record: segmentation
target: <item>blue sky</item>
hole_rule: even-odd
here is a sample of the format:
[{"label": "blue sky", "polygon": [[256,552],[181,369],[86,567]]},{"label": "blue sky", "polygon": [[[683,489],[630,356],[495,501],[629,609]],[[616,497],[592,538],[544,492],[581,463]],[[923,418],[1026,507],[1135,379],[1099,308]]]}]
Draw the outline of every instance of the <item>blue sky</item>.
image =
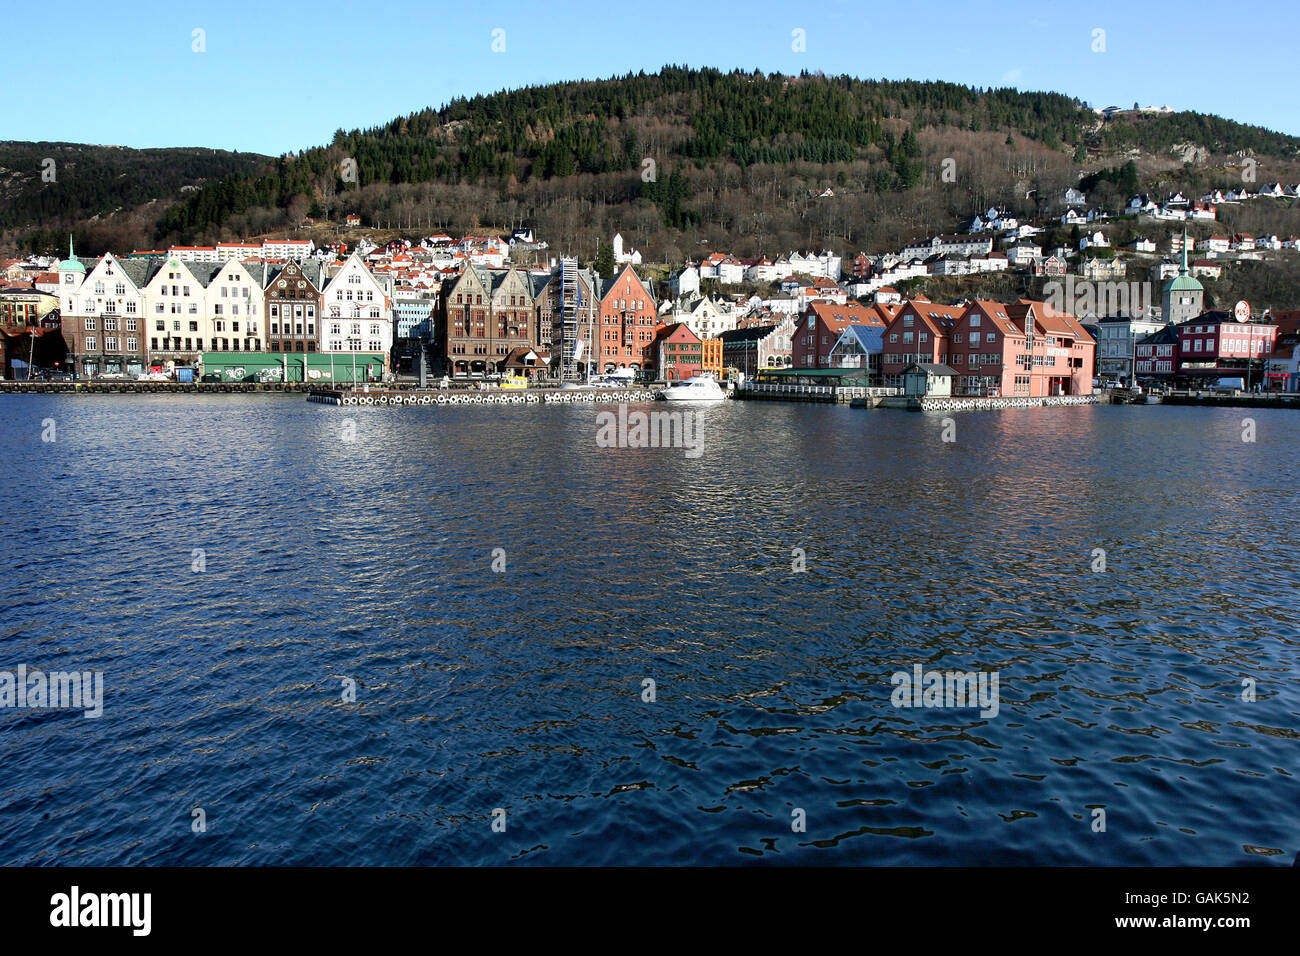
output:
[{"label": "blue sky", "polygon": [[[22,59],[7,73],[0,103],[0,139],[74,141],[133,146],[206,146],[276,154],[328,142],[336,128],[366,127],[459,96],[531,84],[656,70],[666,63],[788,72],[805,70],[870,77],[936,79],[976,86],[1052,90],[1081,98],[1094,106],[1168,105],[1222,115],[1300,136],[1300,112],[1288,74],[1294,55],[1291,5],[1265,0],[1255,3],[1097,2],[1086,7],[928,0],[910,3],[821,0],[817,3],[638,2],[510,3],[467,3],[214,0],[206,4],[67,2],[44,8],[0,0],[2,19],[41,47],[37,60]],[[804,30],[805,51],[795,52],[794,30]],[[194,30],[202,30],[205,52],[195,52]]]}]

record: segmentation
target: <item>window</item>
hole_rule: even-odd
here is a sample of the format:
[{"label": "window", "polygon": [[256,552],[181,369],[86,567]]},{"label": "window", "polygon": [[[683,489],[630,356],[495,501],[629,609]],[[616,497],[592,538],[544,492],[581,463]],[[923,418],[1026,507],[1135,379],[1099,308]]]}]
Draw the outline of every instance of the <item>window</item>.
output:
[{"label": "window", "polygon": [[86,317],[84,320],[84,329],[87,331],[94,331],[96,328],[96,319],[93,317]]}]

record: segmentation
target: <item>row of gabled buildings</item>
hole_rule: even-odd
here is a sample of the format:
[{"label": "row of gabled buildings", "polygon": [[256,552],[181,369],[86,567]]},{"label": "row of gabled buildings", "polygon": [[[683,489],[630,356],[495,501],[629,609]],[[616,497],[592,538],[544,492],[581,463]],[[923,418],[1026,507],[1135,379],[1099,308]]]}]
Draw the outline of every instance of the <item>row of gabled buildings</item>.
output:
[{"label": "row of gabled buildings", "polygon": [[1038,397],[1092,394],[1095,340],[1074,316],[1054,310],[1048,303],[1021,299],[1011,304],[982,300],[942,306],[921,296],[900,302],[874,304],[811,302],[801,315],[765,325],[747,326],[722,334],[724,365],[752,374],[771,369],[819,370],[862,369],[861,380],[876,386],[902,388],[905,370],[917,365],[951,380],[953,394],[1010,397]]},{"label": "row of gabled buildings", "polygon": [[905,301],[885,330],[881,360],[881,381],[884,386],[901,387],[903,372],[911,365],[936,366],[953,378],[953,394],[1010,397],[1038,397],[1092,394],[1095,341],[1074,316],[1058,311],[1045,302],[1022,299],[1010,304],[980,299],[957,305],[940,305],[920,297]]},{"label": "row of gabled buildings", "polygon": [[97,259],[78,259],[70,247],[68,258],[57,263],[57,298],[67,355],[64,368],[86,378],[101,374],[135,374],[157,366],[200,366],[205,357],[228,353],[363,353],[371,357],[366,364],[385,371],[393,340],[391,284],[373,273],[354,255],[341,262],[312,258],[288,260],[263,258],[192,259],[173,251],[120,258],[109,252]]}]

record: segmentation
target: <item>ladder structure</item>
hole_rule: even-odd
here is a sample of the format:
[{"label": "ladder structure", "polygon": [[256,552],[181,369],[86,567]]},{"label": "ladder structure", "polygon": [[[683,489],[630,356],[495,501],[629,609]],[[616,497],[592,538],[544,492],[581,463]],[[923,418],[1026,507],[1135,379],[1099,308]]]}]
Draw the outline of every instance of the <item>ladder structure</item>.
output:
[{"label": "ladder structure", "polygon": [[558,346],[560,359],[560,373],[563,380],[570,381],[579,378],[574,355],[578,335],[580,294],[580,281],[578,275],[578,263],[576,258],[562,258],[561,263],[561,276],[558,333],[558,342],[553,342],[553,347]]}]

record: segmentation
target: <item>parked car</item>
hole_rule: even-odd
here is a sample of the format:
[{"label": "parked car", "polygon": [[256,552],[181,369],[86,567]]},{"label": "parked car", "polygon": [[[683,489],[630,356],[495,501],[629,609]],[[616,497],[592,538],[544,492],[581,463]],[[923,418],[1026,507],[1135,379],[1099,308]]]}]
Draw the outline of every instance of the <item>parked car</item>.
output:
[{"label": "parked car", "polygon": [[1209,386],[1212,391],[1231,391],[1244,390],[1245,386],[1243,377],[1221,377]]}]

